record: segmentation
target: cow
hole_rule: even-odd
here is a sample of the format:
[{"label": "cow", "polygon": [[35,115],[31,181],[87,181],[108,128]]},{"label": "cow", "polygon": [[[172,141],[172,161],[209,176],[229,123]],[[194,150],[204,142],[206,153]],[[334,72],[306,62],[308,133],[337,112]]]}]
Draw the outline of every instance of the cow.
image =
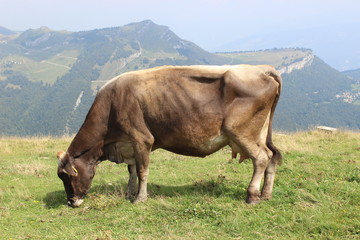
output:
[{"label": "cow", "polygon": [[[199,157],[204,157],[213,153],[226,146],[230,146],[233,158],[240,154],[240,161],[250,158],[253,164],[253,175],[247,190],[246,202],[252,204],[271,198],[275,175],[276,165],[280,163],[282,158],[280,151],[272,143],[272,124],[274,112],[280,96],[282,78],[273,67],[266,65],[226,65],[224,66],[165,66],[125,73],[118,76],[106,83],[98,92],[84,122],[72,141],[66,152],[58,152],[58,176],[63,182],[67,196],[67,205],[74,207],[80,206],[89,190],[97,165],[104,160],[128,164],[129,178],[126,197],[135,203],[145,201],[147,197],[147,182],[149,171],[149,154],[159,148],[183,155]],[[264,184],[260,192],[260,185],[264,175]]]}]

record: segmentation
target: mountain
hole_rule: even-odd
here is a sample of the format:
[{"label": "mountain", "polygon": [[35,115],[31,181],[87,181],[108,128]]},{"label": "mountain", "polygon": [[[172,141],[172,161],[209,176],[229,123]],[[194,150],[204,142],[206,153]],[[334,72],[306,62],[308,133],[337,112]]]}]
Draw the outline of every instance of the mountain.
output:
[{"label": "mountain", "polygon": [[17,33],[4,27],[0,26],[0,35],[13,35]]},{"label": "mountain", "polygon": [[205,51],[189,41],[182,40],[165,26],[156,25],[150,19],[142,22],[130,24],[120,27],[78,32],[53,31],[45,27],[27,30],[15,39],[0,43],[0,110],[1,114],[0,127],[2,135],[31,135],[35,134],[54,135],[68,134],[77,131],[84,118],[98,88],[107,81],[119,74],[127,71],[158,66],[166,64],[179,65],[202,64],[223,64],[227,62],[225,58]]},{"label": "mountain", "polygon": [[343,73],[353,79],[358,82],[360,82],[360,68],[358,69],[357,69],[345,71]]},{"label": "mountain", "polygon": [[167,27],[158,25],[149,20],[118,27],[77,32],[54,31],[46,27],[29,30],[0,42],[0,135],[57,135],[71,134],[77,131],[82,123],[98,89],[107,81],[117,75],[128,71],[164,65],[219,64],[237,64],[242,63],[275,65],[283,74],[283,92],[276,115],[275,126],[277,130],[294,131],[318,124],[355,129],[360,129],[359,117],[360,107],[355,101],[346,103],[347,98],[342,95],[348,92],[356,94],[358,90],[353,88],[353,80],[346,75],[332,68],[316,56],[309,49],[297,48],[277,49],[261,51],[220,53],[216,54],[207,52],[191,42],[181,39]]},{"label": "mountain", "polygon": [[25,31],[17,38],[13,41],[8,41],[7,44],[0,44],[0,58],[2,58],[3,66],[0,66],[0,70],[7,71],[7,67],[6,63],[13,64],[11,70],[22,72],[30,81],[42,81],[52,84],[58,79],[68,72],[75,63],[87,59],[97,65],[97,69],[93,71],[99,71],[99,76],[100,80],[108,80],[120,73],[138,68],[145,68],[167,64],[179,65],[180,64],[208,64],[206,63],[221,64],[226,63],[226,60],[221,57],[205,51],[194,44],[188,41],[183,40],[176,36],[168,27],[156,25],[151,21],[147,20],[139,23],[129,24],[125,26],[121,27],[102,29],[72,33],[64,31],[59,32],[51,30],[45,27]]},{"label": "mountain", "polygon": [[249,51],[262,49],[285,48],[289,48],[300,47],[312,49],[316,55],[325,60],[331,66],[341,71],[358,68],[360,67],[360,32],[355,29],[360,29],[360,22],[355,23],[332,25],[320,27],[310,27],[306,29],[296,29],[287,31],[268,33],[245,37],[218,47],[213,50],[218,51]]}]

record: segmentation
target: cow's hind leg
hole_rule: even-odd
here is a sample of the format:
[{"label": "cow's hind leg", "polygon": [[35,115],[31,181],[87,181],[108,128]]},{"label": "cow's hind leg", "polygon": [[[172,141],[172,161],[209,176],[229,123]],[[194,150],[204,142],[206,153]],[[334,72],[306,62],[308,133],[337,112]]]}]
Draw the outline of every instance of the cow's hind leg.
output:
[{"label": "cow's hind leg", "polygon": [[130,165],[130,164],[128,165],[129,179],[127,187],[126,195],[126,199],[130,199],[130,200],[134,199],[137,193],[137,178],[136,165],[134,164]]},{"label": "cow's hind leg", "polygon": [[[236,144],[238,149],[241,149],[241,151],[252,159],[253,167],[253,175],[247,190],[247,195],[246,202],[250,204],[254,204],[258,203],[262,199],[262,195],[260,192],[260,187],[262,179],[265,174],[270,180],[271,174],[268,175],[264,173],[268,168],[270,161],[272,157],[272,151],[263,144],[253,142],[250,140],[236,138],[232,140],[232,144]],[[266,188],[273,187],[268,184]],[[269,167],[269,174],[271,170]]]},{"label": "cow's hind leg", "polygon": [[259,202],[261,198],[260,191],[260,187],[262,179],[267,168],[269,164],[270,160],[272,156],[272,152],[269,150],[267,151],[266,147],[258,147],[256,152],[258,153],[255,155],[251,154],[252,158],[253,166],[254,167],[253,174],[251,181],[247,190],[247,197],[246,202],[251,204],[255,204]]},{"label": "cow's hind leg", "polygon": [[272,198],[272,193],[274,182],[276,170],[276,162],[272,160],[271,160],[268,165],[265,171],[264,178],[264,183],[261,194],[261,199],[263,200],[267,200]]}]

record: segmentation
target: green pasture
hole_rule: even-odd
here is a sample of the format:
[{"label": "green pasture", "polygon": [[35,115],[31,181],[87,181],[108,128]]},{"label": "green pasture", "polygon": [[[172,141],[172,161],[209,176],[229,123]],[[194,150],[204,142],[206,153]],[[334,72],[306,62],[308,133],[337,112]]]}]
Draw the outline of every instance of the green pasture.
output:
[{"label": "green pasture", "polygon": [[272,199],[253,206],[245,203],[246,189],[252,175],[252,163],[248,160],[241,164],[236,161],[231,161],[231,150],[226,148],[206,158],[183,157],[161,150],[154,151],[151,156],[149,183],[149,197],[147,202],[133,205],[124,198],[127,180],[126,164],[118,165],[108,162],[100,163],[91,190],[83,205],[79,208],[73,209],[66,206],[66,198],[62,183],[56,175],[57,161],[55,156],[57,151],[66,149],[71,139],[43,137],[39,138],[0,138],[0,239],[287,239],[360,239],[360,133],[344,132],[329,134],[314,132],[302,132],[287,135],[275,134],[274,142],[283,152],[283,163],[278,169]]},{"label": "green pasture", "polygon": [[78,51],[74,50],[62,52],[48,59],[40,61],[33,60],[29,58],[23,56],[13,55],[0,59],[0,72],[5,73],[8,71],[15,72],[20,72],[27,77],[30,81],[37,82],[41,82],[49,84],[53,84],[59,78],[68,72],[76,61],[78,55]]}]

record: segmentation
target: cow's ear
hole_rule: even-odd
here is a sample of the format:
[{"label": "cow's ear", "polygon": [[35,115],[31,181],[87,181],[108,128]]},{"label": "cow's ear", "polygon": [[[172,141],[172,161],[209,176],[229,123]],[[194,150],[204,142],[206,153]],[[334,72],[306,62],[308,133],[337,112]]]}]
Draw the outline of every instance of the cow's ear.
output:
[{"label": "cow's ear", "polygon": [[57,153],[57,156],[59,163],[58,165],[61,171],[69,175],[73,176],[77,176],[78,174],[78,172],[74,165],[74,159],[66,154],[65,152],[61,151]]},{"label": "cow's ear", "polygon": [[64,151],[61,151],[57,152],[57,158],[58,160],[62,159],[65,155],[65,152]]}]

